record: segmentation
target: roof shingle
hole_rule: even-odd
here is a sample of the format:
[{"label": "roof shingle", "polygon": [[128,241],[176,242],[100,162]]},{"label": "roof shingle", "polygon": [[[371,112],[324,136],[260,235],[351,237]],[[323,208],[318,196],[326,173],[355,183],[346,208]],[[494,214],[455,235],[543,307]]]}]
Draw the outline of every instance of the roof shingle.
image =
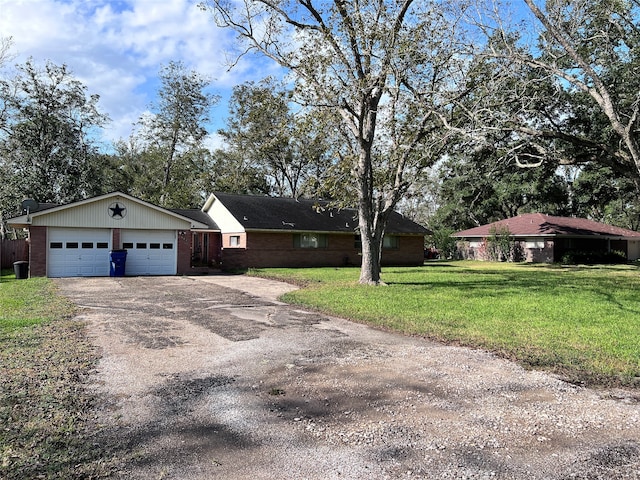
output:
[{"label": "roof shingle", "polygon": [[640,237],[640,232],[613,226],[582,218],[562,217],[551,216],[538,213],[531,213],[518,216],[458,232],[452,236],[459,237],[478,237],[482,238],[490,236],[493,227],[506,226],[512,236],[595,236],[618,237]]},{"label": "roof shingle", "polygon": [[[355,232],[358,226],[358,217],[356,209],[342,209],[330,206],[328,202],[322,201],[275,197],[213,193],[216,197],[242,225],[246,230],[276,230],[330,232]],[[430,232],[424,227],[393,211],[389,219],[386,232],[394,234],[400,233],[426,235]]]}]

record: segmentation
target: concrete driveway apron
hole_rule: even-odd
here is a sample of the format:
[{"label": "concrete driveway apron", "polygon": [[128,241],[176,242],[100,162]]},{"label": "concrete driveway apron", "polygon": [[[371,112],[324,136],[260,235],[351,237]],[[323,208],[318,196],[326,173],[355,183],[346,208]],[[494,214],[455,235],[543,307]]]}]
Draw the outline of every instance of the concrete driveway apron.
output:
[{"label": "concrete driveway apron", "polygon": [[550,375],[528,371],[488,353],[385,332],[279,303],[276,296],[294,287],[285,284],[241,276],[175,277],[72,278],[56,280],[61,292],[82,307],[79,316],[103,356],[89,386],[102,400],[95,411],[99,439],[120,444],[121,477],[141,479],[293,479],[476,478],[551,479],[580,478],[640,478],[640,417],[637,393],[618,390],[595,391],[570,385]]}]

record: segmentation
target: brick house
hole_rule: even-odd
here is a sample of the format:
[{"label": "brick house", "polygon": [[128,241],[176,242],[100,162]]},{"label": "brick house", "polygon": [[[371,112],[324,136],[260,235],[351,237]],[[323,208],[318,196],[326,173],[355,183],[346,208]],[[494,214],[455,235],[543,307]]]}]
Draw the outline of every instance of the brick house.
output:
[{"label": "brick house", "polygon": [[[360,263],[359,239],[356,233],[357,219],[355,210],[330,208],[325,202],[254,196],[219,194],[211,195],[202,209],[165,209],[120,192],[115,192],[64,205],[27,203],[22,215],[9,220],[10,227],[27,229],[29,250],[29,275],[55,277],[110,276],[110,251],[127,250],[125,275],[170,275],[194,273],[199,266],[239,269],[251,267],[288,267],[356,265]],[[424,236],[428,230],[394,212],[390,220],[382,260],[384,265],[418,265],[423,263]]]},{"label": "brick house", "polygon": [[[258,268],[281,267],[333,266],[359,265],[361,261],[360,240],[357,233],[358,219],[356,210],[332,207],[326,202],[310,200],[215,193],[209,197],[203,208],[220,228],[222,245],[221,256],[223,268],[231,269],[254,267]],[[382,264],[402,266],[421,265],[424,261],[424,237],[430,231],[394,211],[388,222],[382,256]]]},{"label": "brick house", "polygon": [[520,249],[525,261],[547,263],[560,262],[565,254],[573,252],[588,252],[605,253],[615,251],[623,252],[629,261],[637,260],[640,256],[640,232],[625,229],[581,218],[556,217],[533,212],[454,233],[453,237],[458,239],[457,244],[459,256],[465,259],[485,260],[484,251],[486,240],[498,229],[506,227],[510,233],[510,237]]}]

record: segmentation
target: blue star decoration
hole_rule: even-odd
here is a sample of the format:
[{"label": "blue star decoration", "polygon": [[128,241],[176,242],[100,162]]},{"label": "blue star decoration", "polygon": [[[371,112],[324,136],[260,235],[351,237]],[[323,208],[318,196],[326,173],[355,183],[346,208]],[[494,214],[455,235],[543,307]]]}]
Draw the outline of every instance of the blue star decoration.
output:
[{"label": "blue star decoration", "polygon": [[113,205],[109,207],[110,212],[110,216],[113,218],[123,218],[126,214],[126,207],[118,205],[120,203],[111,204]]}]

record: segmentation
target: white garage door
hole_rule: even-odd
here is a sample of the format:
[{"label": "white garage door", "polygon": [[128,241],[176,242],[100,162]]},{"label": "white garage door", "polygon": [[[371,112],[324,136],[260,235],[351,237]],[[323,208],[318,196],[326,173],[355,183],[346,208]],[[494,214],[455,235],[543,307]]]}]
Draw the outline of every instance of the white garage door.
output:
[{"label": "white garage door", "polygon": [[48,228],[47,258],[48,262],[47,276],[52,277],[103,276],[109,276],[109,252],[111,248],[111,233],[109,229],[81,229],[59,228]]},{"label": "white garage door", "polygon": [[122,242],[122,248],[127,250],[127,256],[125,266],[125,275],[175,275],[177,271],[177,249],[176,232],[172,230],[122,230],[121,236]]}]

